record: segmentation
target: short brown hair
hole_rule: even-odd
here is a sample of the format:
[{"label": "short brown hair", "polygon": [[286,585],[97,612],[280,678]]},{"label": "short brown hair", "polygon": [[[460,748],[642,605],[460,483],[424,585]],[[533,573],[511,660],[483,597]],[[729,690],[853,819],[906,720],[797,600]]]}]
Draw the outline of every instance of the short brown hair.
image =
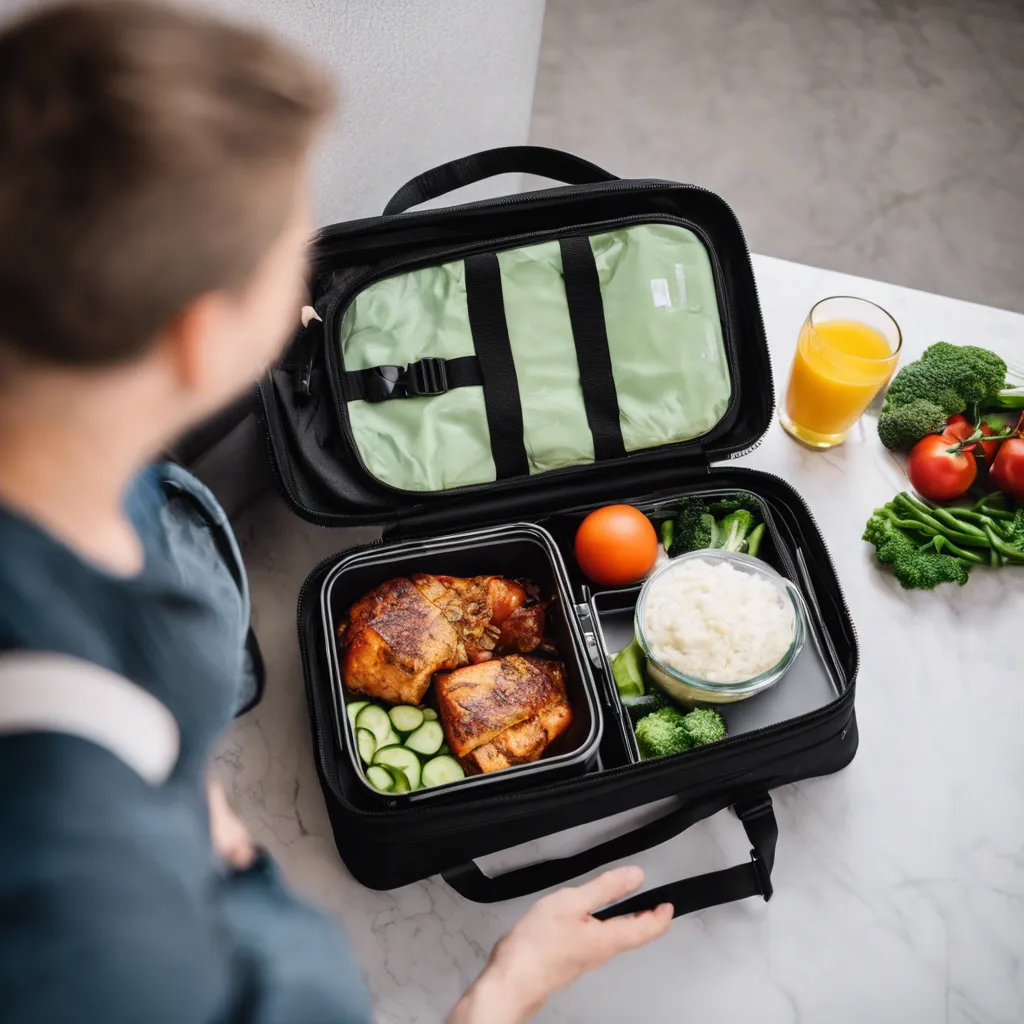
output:
[{"label": "short brown hair", "polygon": [[32,360],[83,366],[125,361],[143,353],[150,342],[189,301],[209,290],[237,288],[247,281],[287,220],[297,167],[332,102],[329,80],[306,58],[261,32],[223,22],[195,10],[144,0],[81,0],[41,9],[0,32],[0,342]]}]

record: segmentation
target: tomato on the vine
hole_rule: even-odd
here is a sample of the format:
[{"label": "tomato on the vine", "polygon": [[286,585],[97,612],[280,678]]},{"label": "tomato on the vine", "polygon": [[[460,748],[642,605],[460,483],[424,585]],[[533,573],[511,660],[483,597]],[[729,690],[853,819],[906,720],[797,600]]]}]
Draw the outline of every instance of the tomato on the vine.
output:
[{"label": "tomato on the vine", "polygon": [[1003,442],[990,473],[991,480],[1001,489],[1024,505],[1024,438],[1014,437]]},{"label": "tomato on the vine", "polygon": [[[955,443],[965,441],[974,434],[976,427],[964,414],[955,414],[948,419],[942,435],[951,442],[950,447]],[[974,451],[980,446],[986,460],[990,465],[998,450],[1002,441],[998,440],[988,441],[983,440],[970,446],[966,451]],[[987,421],[982,420],[979,426],[980,431],[983,436],[990,436],[996,433]]]},{"label": "tomato on the vine", "polygon": [[961,496],[972,486],[977,474],[977,462],[972,452],[965,450],[955,451],[957,440],[943,435],[928,435],[918,442],[909,453],[908,472],[912,485],[923,497],[936,501],[952,500]]}]

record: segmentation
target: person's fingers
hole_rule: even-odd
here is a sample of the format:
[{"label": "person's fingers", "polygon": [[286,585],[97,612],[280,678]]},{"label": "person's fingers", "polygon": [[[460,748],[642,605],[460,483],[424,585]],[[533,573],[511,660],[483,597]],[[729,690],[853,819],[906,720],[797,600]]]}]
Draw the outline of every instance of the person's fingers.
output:
[{"label": "person's fingers", "polygon": [[247,834],[243,837],[236,837],[229,848],[225,852],[225,858],[231,866],[238,870],[245,870],[252,866],[255,855],[255,850]]},{"label": "person's fingers", "polygon": [[212,780],[208,785],[211,843],[216,852],[236,869],[243,870],[251,866],[255,853],[251,837],[245,825],[232,809],[228,801],[226,793],[220,784]]},{"label": "person's fingers", "polygon": [[610,955],[638,948],[666,934],[670,927],[673,917],[673,908],[671,904],[662,904],[650,911],[611,919],[600,923],[602,941]]},{"label": "person's fingers", "polygon": [[574,901],[581,910],[589,914],[634,892],[642,885],[644,878],[644,870],[637,866],[623,866],[605,872],[584,885],[572,890]]}]

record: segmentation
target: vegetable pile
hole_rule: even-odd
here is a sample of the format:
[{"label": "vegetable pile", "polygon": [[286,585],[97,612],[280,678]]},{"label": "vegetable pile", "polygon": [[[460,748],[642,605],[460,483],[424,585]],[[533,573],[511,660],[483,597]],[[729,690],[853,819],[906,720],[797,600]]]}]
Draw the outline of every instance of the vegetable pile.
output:
[{"label": "vegetable pile", "polygon": [[930,589],[943,582],[966,583],[973,566],[1024,565],[1024,511],[1014,504],[1024,504],[1024,388],[1008,386],[1006,363],[996,354],[981,348],[940,342],[929,347],[921,359],[900,369],[889,387],[877,428],[881,440],[890,450],[909,450],[906,469],[911,483],[923,500],[905,491],[872,513],[862,538],[875,547],[879,562],[891,566],[898,582],[907,589]]},{"label": "vegetable pile", "polygon": [[635,636],[629,645],[611,659],[613,674],[623,706],[633,724],[639,750],[643,758],[666,756],[717,741],[726,736],[726,724],[716,710],[703,708],[685,712],[676,707],[663,692],[655,688],[647,694],[645,682],[646,658]]},{"label": "vegetable pile", "polygon": [[927,348],[921,359],[900,369],[890,384],[878,423],[879,438],[889,450],[909,450],[926,435],[943,431],[950,416],[968,412],[973,423],[984,410],[1024,409],[1024,389],[1007,386],[1007,365],[997,354],[976,346],[956,346],[946,342],[939,342]]},{"label": "vegetable pile", "polygon": [[718,549],[757,556],[765,528],[759,502],[751,495],[737,494],[708,503],[698,497],[684,498],[675,517],[664,521],[661,526],[662,543],[671,558],[692,551],[706,549]]},{"label": "vegetable pile", "polygon": [[930,589],[943,582],[966,583],[972,565],[987,565],[996,568],[1009,564],[1024,565],[1024,508],[1014,511],[1002,506],[1001,496],[987,495],[971,508],[943,507],[925,504],[906,491],[873,512],[862,538],[875,546],[878,561],[892,566],[897,579],[906,589]]}]

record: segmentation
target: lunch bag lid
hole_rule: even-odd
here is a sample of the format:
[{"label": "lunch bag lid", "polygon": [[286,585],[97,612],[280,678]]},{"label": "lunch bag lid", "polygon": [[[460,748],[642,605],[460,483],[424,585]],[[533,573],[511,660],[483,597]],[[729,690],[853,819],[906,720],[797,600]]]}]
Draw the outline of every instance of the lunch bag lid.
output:
[{"label": "lunch bag lid", "polygon": [[[468,157],[429,171],[400,188],[383,217],[324,228],[313,248],[315,318],[299,332],[284,360],[262,381],[261,390],[273,461],[286,496],[300,515],[334,525],[380,522],[407,533],[534,515],[600,494],[623,500],[707,471],[712,462],[742,454],[755,445],[770,423],[774,402],[766,340],[749,255],[737,218],[722,200],[705,189],[658,180],[621,180],[571,155],[534,147],[513,147]],[[513,171],[545,174],[573,182],[568,186],[441,209],[405,213],[405,208],[489,175]]]}]

